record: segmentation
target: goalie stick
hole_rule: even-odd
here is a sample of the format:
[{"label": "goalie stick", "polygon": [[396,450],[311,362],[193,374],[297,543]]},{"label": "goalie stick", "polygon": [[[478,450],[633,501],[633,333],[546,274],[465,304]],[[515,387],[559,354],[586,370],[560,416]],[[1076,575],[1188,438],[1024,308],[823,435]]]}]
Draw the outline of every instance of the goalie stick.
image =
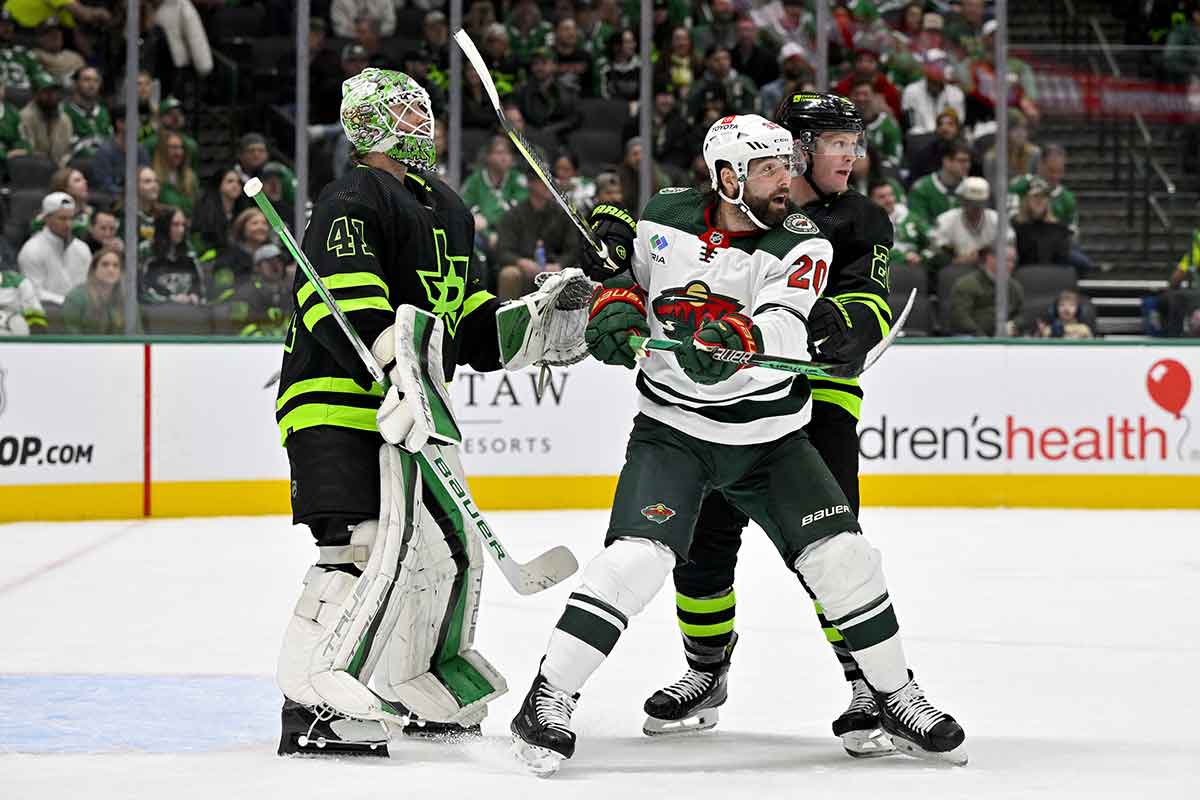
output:
[{"label": "goalie stick", "polygon": [[[798,374],[808,377],[844,379],[856,377],[874,365],[900,334],[910,313],[915,300],[916,290],[913,288],[901,313],[887,335],[868,352],[861,368],[855,369],[852,363],[826,363],[805,361],[791,358],[716,347],[706,347],[716,360],[742,364]],[[630,336],[628,340],[637,357],[648,357],[652,351],[671,351],[678,347],[678,341],[637,336]]]},{"label": "goalie stick", "polygon": [[594,234],[569,198],[565,196],[552,177],[552,172],[537,154],[536,148],[523,137],[512,125],[503,112],[498,93],[484,60],[469,36],[463,29],[458,29],[453,37],[475,71],[498,117],[501,127],[538,178],[548,189],[561,209],[565,212],[581,234],[605,261],[614,274],[619,271],[619,267],[609,258],[607,246],[596,239]]},{"label": "goalie stick", "polygon": [[[579,565],[570,550],[560,544],[526,563],[514,561],[500,542],[476,506],[467,488],[458,481],[440,456],[431,461],[423,451],[413,454],[426,479],[433,477],[440,483],[444,492],[452,499],[462,518],[463,524],[472,526],[489,554],[513,589],[522,595],[532,594],[553,586],[576,572]],[[275,210],[269,199],[261,192],[262,184],[258,178],[251,178],[243,188],[247,196],[253,199],[329,310],[372,378],[387,390],[390,382],[375,358],[355,331]]]}]

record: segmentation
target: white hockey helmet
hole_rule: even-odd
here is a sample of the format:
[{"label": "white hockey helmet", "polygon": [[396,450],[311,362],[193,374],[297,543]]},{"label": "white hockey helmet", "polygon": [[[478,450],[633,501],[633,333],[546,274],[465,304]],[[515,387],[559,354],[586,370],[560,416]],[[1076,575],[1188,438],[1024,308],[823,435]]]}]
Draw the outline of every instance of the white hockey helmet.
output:
[{"label": "white hockey helmet", "polygon": [[[793,136],[786,128],[757,115],[749,114],[722,117],[710,127],[703,144],[703,157],[710,174],[712,187],[720,199],[733,204],[746,214],[757,227],[764,229],[769,228],[755,217],[743,200],[750,161],[763,158],[780,158],[791,173],[793,158]],[[732,198],[725,195],[719,181],[719,164],[728,164],[735,174],[738,184],[737,196]]]}]

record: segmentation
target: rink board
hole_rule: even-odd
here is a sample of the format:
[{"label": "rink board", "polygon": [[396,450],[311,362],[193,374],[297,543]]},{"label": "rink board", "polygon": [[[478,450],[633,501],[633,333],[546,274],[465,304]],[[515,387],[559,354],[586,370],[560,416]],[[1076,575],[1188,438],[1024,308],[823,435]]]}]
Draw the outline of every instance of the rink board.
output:
[{"label": "rink board", "polygon": [[[864,502],[871,505],[1117,508],[1200,508],[1200,430],[1191,432],[1191,419],[1200,409],[1200,347],[1106,344],[948,343],[901,343],[865,377],[860,442]],[[34,342],[0,342],[0,519],[66,519],[285,513],[289,510],[287,461],[273,419],[280,345],[270,342]],[[462,456],[478,503],[490,509],[602,508],[609,505],[636,406],[632,372],[588,362],[555,372],[547,391],[538,397],[535,372],[482,374],[462,369],[450,388],[464,434]]]}]

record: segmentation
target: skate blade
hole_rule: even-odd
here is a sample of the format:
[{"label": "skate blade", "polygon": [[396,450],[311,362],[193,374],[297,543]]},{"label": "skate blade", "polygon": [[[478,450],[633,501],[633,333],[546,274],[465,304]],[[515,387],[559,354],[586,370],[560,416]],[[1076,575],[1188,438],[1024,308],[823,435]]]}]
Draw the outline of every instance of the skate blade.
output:
[{"label": "skate blade", "polygon": [[935,763],[940,763],[952,766],[965,766],[968,762],[967,754],[961,745],[953,750],[945,752],[928,751],[901,737],[895,735],[892,739],[894,745],[898,751],[910,756]]},{"label": "skate blade", "polygon": [[648,736],[675,736],[700,732],[714,728],[719,720],[719,711],[715,708],[703,710],[692,716],[678,720],[666,720],[647,716],[643,726],[643,733]]},{"label": "skate blade", "polygon": [[850,731],[841,736],[844,748],[847,754],[855,758],[868,759],[889,756],[897,753],[897,748],[889,736],[880,727],[875,729]]},{"label": "skate blade", "polygon": [[512,754],[528,770],[535,776],[543,778],[549,777],[557,773],[564,757],[559,753],[549,749],[530,744],[514,735],[511,750]]}]

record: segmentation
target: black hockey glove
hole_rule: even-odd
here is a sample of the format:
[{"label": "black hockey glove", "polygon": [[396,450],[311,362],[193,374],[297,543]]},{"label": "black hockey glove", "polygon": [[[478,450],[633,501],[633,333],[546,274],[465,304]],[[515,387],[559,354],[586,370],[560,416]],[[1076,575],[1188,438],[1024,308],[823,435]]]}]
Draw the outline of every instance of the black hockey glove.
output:
[{"label": "black hockey glove", "polygon": [[679,364],[686,375],[698,384],[711,385],[726,380],[747,364],[717,359],[709,352],[696,346],[703,345],[748,353],[761,352],[761,337],[749,317],[735,313],[707,322],[698,329],[691,339],[685,340],[674,350]]},{"label": "black hockey glove", "polygon": [[590,225],[596,239],[608,248],[608,260],[602,258],[591,242],[580,236],[579,246],[581,267],[590,278],[601,282],[629,270],[633,253],[636,224],[632,216],[618,206],[607,204],[600,204],[593,209],[590,218]]},{"label": "black hockey glove", "polygon": [[640,287],[635,286],[628,288],[613,288],[600,290],[593,300],[588,324],[585,330],[585,339],[589,352],[603,363],[622,366],[632,369],[636,364],[636,357],[628,343],[629,335],[649,336],[644,294]]},{"label": "black hockey glove", "polygon": [[815,302],[809,315],[809,338],[815,353],[819,351],[820,357],[827,360],[840,361],[849,361],[852,355],[855,343],[853,339],[851,318],[842,304],[836,299],[821,297]]}]

